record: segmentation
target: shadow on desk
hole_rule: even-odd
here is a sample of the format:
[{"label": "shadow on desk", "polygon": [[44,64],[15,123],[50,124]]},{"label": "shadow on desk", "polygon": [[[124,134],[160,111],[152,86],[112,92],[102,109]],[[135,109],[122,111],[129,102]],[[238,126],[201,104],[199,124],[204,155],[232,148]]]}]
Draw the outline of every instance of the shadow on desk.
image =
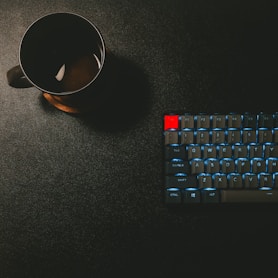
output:
[{"label": "shadow on desk", "polygon": [[[112,54],[108,54],[106,67],[100,91],[86,96],[82,99],[83,105],[87,107],[84,113],[75,113],[69,114],[78,118],[86,124],[96,129],[112,132],[122,131],[133,126],[148,113],[151,105],[150,86],[148,79],[143,69],[129,60],[123,57],[116,56]],[[54,108],[41,96],[41,104],[44,110],[52,113]]]}]

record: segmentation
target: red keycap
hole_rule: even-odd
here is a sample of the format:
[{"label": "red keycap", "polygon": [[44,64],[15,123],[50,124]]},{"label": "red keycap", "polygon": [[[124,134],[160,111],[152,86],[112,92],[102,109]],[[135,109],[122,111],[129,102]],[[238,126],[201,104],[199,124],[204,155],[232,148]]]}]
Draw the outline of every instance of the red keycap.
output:
[{"label": "red keycap", "polygon": [[165,115],[164,118],[164,130],[173,129],[178,129],[179,127],[179,116],[177,115]]}]

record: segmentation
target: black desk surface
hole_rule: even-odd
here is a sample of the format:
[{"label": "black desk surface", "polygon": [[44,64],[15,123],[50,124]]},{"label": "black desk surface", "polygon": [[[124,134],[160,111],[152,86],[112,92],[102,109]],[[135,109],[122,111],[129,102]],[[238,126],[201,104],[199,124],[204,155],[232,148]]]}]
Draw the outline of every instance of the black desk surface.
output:
[{"label": "black desk surface", "polygon": [[[277,46],[277,5],[272,1],[232,1],[136,0],[16,1],[1,1],[0,30],[1,64],[0,127],[0,278],[26,277],[30,278],[83,277],[186,277],[188,273],[206,272],[211,274],[237,272],[244,266],[247,272],[268,272],[277,261],[277,208],[271,211],[258,208],[252,210],[204,211],[190,211],[176,212],[167,210],[164,206],[161,191],[163,186],[162,165],[162,114],[167,111],[185,110],[194,112],[257,111],[271,111],[277,109]],[[26,28],[36,19],[46,14],[57,11],[78,13],[96,24],[102,32],[108,48],[118,57],[121,82],[110,90],[111,99],[93,117],[71,116],[49,105],[36,88],[18,89],[7,86],[6,71],[18,63],[18,47]]]}]

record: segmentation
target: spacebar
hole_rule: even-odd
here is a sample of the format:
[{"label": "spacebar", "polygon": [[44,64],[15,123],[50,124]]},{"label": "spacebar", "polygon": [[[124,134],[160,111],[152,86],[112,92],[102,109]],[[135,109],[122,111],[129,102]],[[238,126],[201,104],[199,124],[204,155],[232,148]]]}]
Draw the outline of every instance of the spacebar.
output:
[{"label": "spacebar", "polygon": [[277,202],[278,204],[278,190],[221,190],[221,203],[273,203]]}]

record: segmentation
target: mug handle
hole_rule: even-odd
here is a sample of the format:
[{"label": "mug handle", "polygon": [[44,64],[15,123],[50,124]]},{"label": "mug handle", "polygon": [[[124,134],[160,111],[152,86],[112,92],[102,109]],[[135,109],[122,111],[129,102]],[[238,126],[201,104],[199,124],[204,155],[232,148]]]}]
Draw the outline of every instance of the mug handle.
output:
[{"label": "mug handle", "polygon": [[8,69],[7,76],[8,83],[11,87],[18,88],[29,88],[35,86],[29,82],[29,81],[25,76],[19,64],[18,66],[15,66],[9,70]]}]

